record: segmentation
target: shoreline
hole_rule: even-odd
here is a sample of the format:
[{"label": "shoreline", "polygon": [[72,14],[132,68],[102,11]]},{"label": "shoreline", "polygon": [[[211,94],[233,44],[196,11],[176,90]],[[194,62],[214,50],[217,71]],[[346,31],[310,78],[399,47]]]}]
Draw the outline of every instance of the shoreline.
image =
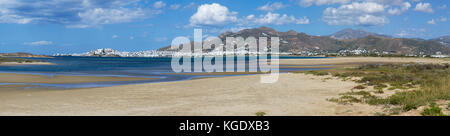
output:
[{"label": "shoreline", "polygon": [[48,62],[0,62],[0,66],[10,66],[25,65],[56,65],[56,64]]},{"label": "shoreline", "polygon": [[[215,116],[255,116],[255,112],[264,112],[269,116],[291,116],[304,115],[319,116],[323,115],[338,116],[342,115],[359,116],[365,115],[373,116],[382,111],[382,107],[356,103],[349,105],[342,105],[326,100],[338,96],[351,90],[359,84],[350,80],[344,81],[335,77],[327,76],[317,76],[296,72],[291,73],[280,73],[279,81],[273,84],[267,84],[259,83],[261,75],[250,75],[207,78],[201,78],[189,80],[126,85],[108,87],[92,88],[70,89],[66,90],[39,88],[19,89],[20,85],[11,85],[0,88],[0,115],[123,115],[130,116],[139,115],[162,116],[196,116],[200,115]],[[366,63],[406,63],[415,62],[419,63],[448,64],[450,60],[419,58],[401,58],[345,57],[343,58],[317,59],[297,59],[281,60],[280,65],[304,66],[309,65],[336,65],[337,68],[359,65]],[[15,74],[2,79],[11,81]],[[66,77],[69,79],[74,77]]]},{"label": "shoreline", "polygon": [[[362,105],[355,106],[345,105],[340,105],[325,100],[328,98],[347,91],[353,87],[356,83],[334,79],[329,79],[324,82],[322,78],[311,75],[287,73],[280,74],[280,81],[274,84],[263,84],[259,82],[260,75],[254,75],[238,77],[230,77],[212,78],[170,82],[119,86],[99,88],[78,89],[64,90],[42,90],[38,91],[32,90],[9,92],[0,96],[0,115],[167,115],[171,116],[176,115],[225,115],[236,116],[241,115],[252,116],[257,112],[266,112],[268,116],[281,115],[360,115],[373,115],[372,111],[376,110],[377,107]],[[298,82],[293,85],[292,82]]]},{"label": "shoreline", "polygon": [[280,59],[280,66],[283,65],[340,65],[353,64],[374,63],[426,63],[441,64],[450,63],[450,59],[432,58],[420,58],[400,57],[337,57],[333,58],[329,58],[307,59]]},{"label": "shoreline", "polygon": [[57,84],[78,83],[85,83],[98,82],[119,81],[133,81],[146,80],[150,80],[159,79],[157,78],[152,78],[130,77],[123,77],[101,76],[78,76],[62,75],[46,76],[31,74],[6,73],[0,73],[0,83],[36,83],[53,84]]}]

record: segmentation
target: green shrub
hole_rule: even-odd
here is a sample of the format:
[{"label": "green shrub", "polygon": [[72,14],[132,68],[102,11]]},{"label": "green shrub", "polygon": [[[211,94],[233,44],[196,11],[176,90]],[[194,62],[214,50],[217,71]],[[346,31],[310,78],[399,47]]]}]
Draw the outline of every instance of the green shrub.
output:
[{"label": "green shrub", "polygon": [[[434,102],[441,99],[444,100],[450,100],[450,68],[449,64],[411,64],[374,64],[364,65],[357,68],[347,69],[347,71],[333,73],[332,75],[338,77],[346,79],[353,77],[361,77],[357,82],[365,85],[372,86],[377,90],[375,93],[384,93],[382,89],[390,85],[389,90],[402,89],[402,90],[411,88],[418,87],[416,90],[403,92],[398,92],[393,95],[386,98],[380,98],[360,92],[356,92],[344,93],[347,95],[362,95],[361,101],[371,105],[375,105],[386,104],[398,106],[403,111],[408,111]],[[351,98],[347,98],[347,100],[351,100]],[[356,89],[360,87],[355,87]]]},{"label": "green shrub", "polygon": [[358,103],[362,101],[352,96],[346,95],[343,96],[340,97],[340,98],[342,102],[349,103]]},{"label": "green shrub", "polygon": [[308,71],[307,74],[310,74],[318,76],[322,76],[329,75],[329,73],[325,71]]},{"label": "green shrub", "polygon": [[435,105],[431,105],[429,108],[425,108],[421,113],[421,115],[426,116],[446,116],[443,113],[441,108]]},{"label": "green shrub", "polygon": [[340,95],[361,95],[362,96],[371,95],[369,92],[363,91],[352,92],[354,91],[350,92],[343,93]]},{"label": "green shrub", "polygon": [[362,90],[360,89],[365,89],[366,87],[362,85],[359,85],[357,86],[352,89],[357,89]]},{"label": "green shrub", "polygon": [[255,115],[258,116],[265,116],[267,114],[264,112],[256,112]]},{"label": "green shrub", "polygon": [[376,89],[378,90],[374,92],[378,94],[383,94],[384,93],[383,89]]}]

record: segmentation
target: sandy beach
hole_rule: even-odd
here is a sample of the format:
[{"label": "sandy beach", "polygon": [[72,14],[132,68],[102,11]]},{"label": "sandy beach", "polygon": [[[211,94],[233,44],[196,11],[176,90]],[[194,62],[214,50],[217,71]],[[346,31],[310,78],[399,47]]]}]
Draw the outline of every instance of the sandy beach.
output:
[{"label": "sandy beach", "polygon": [[374,107],[361,105],[361,106],[338,105],[334,103],[326,101],[326,99],[347,91],[357,84],[350,82],[346,82],[335,79],[323,81],[322,79],[310,75],[298,74],[281,74],[278,82],[274,84],[263,84],[259,82],[260,76],[258,75],[201,79],[177,82],[158,83],[134,85],[128,85],[112,87],[85,89],[38,91],[30,90],[24,90],[6,93],[0,96],[0,115],[246,115],[253,116],[257,112],[265,112],[269,115],[373,115]]},{"label": "sandy beach", "polygon": [[74,76],[56,75],[51,77],[38,75],[24,74],[4,73],[0,73],[0,83],[52,83],[56,84],[67,83],[84,83],[95,82],[116,81],[126,81],[147,80],[151,80],[156,78],[149,78],[127,77],[111,77],[103,76],[105,77],[95,76]]},{"label": "sandy beach", "polygon": [[54,65],[53,63],[47,62],[0,62],[0,65],[7,66],[22,65]]},{"label": "sandy beach", "polygon": [[[183,81],[129,85],[99,88],[73,89],[63,90],[40,88],[22,89],[18,86],[2,86],[0,90],[0,115],[195,115],[234,115],[255,116],[255,112],[265,112],[267,116],[284,115],[288,116],[307,115],[317,116],[326,115],[374,115],[383,109],[379,107],[362,104],[342,105],[327,101],[327,99],[335,97],[342,93],[349,91],[358,84],[352,81],[343,81],[330,76],[321,77],[299,73],[281,73],[277,83],[271,84],[264,84],[260,82],[260,75],[250,75],[200,79]],[[381,62],[399,62],[404,63],[408,62],[431,63],[449,63],[449,61],[442,59],[402,58],[348,58],[317,59],[297,59],[281,60],[282,65],[312,65]],[[12,81],[19,82],[24,79],[32,81],[37,81],[28,77],[17,77],[21,75],[8,75],[0,74],[2,82]],[[74,77],[60,77],[69,79],[73,80]]]}]

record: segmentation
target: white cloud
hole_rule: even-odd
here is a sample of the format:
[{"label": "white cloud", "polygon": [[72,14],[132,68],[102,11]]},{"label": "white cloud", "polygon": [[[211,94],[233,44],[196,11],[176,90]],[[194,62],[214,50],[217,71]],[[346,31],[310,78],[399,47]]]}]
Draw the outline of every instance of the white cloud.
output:
[{"label": "white cloud", "polygon": [[445,4],[440,6],[439,5],[438,9],[443,9],[441,10],[446,9],[447,9],[447,5]]},{"label": "white cloud", "polygon": [[356,12],[370,13],[374,13],[383,12],[385,8],[383,5],[377,3],[369,2],[366,2],[362,3],[354,3],[346,5],[343,5],[338,8],[339,12],[347,12],[351,13]]},{"label": "white cloud", "polygon": [[45,1],[31,0],[0,0],[0,23],[30,24],[31,23],[46,23],[61,24],[71,28],[81,28],[96,27],[105,24],[110,24],[134,21],[138,19],[150,17],[152,15],[161,13],[158,11],[154,11],[154,9],[148,8],[141,9],[139,5],[138,6],[140,0],[49,0]]},{"label": "white cloud", "polygon": [[272,11],[282,9],[288,6],[284,5],[282,2],[278,2],[270,3],[271,2],[268,3],[263,6],[257,8],[258,10],[267,11]]},{"label": "white cloud", "polygon": [[154,39],[156,42],[163,42],[168,40],[168,38],[166,37],[158,37]]},{"label": "white cloud", "polygon": [[0,0],[0,23],[7,23],[22,24],[26,24],[30,23],[33,19],[33,18],[21,16],[14,13],[15,12],[9,9],[12,8],[13,8],[19,5],[20,4],[18,1],[12,0]]},{"label": "white cloud", "polygon": [[153,7],[158,9],[161,8],[165,7],[166,5],[167,4],[162,1],[158,1],[154,3],[153,6]]},{"label": "white cloud", "polygon": [[429,24],[434,24],[432,25],[436,24],[436,23],[434,19],[431,20],[426,22]]},{"label": "white cloud", "polygon": [[22,24],[27,24],[29,23],[34,20],[31,18],[27,18],[22,16],[7,14],[1,14],[0,17],[0,23],[5,23]]},{"label": "white cloud", "polygon": [[306,7],[308,7],[314,4],[317,5],[323,5],[340,4],[345,4],[350,2],[353,0],[299,0],[298,3],[300,5]]},{"label": "white cloud", "polygon": [[175,10],[179,9],[181,6],[180,4],[172,4],[174,5],[170,5],[170,9]]},{"label": "white cloud", "polygon": [[399,6],[403,4],[404,3],[403,0],[355,0],[353,1],[366,2],[372,2],[384,5],[392,5]]},{"label": "white cloud", "polygon": [[227,30],[224,31],[229,31],[236,32],[246,29],[251,29],[251,27],[233,27]]},{"label": "white cloud", "polygon": [[146,17],[146,15],[142,9],[131,10],[126,8],[111,9],[95,8],[97,9],[92,9],[85,12],[79,13],[78,12],[78,16],[81,18],[81,24],[71,25],[68,27],[75,28],[83,28],[100,25],[105,24],[109,24],[124,23],[134,21],[132,20],[142,19]]},{"label": "white cloud", "polygon": [[439,21],[444,22],[448,21],[447,20],[447,18],[442,16],[439,18]]},{"label": "white cloud", "polygon": [[377,16],[366,14],[367,15],[359,16],[358,19],[358,23],[362,25],[377,25],[384,24],[388,22],[386,18],[387,17],[381,16]]},{"label": "white cloud", "polygon": [[432,7],[430,3],[418,3],[415,8],[414,10],[423,12],[432,13],[433,11]]},{"label": "white cloud", "polygon": [[196,5],[194,4],[196,3],[193,2],[189,3],[189,4],[184,6],[183,8],[185,9],[189,9],[194,7]]},{"label": "white cloud", "polygon": [[71,25],[65,26],[68,28],[87,28],[92,27],[92,26],[84,24],[73,24],[75,25]]},{"label": "white cloud", "polygon": [[425,37],[430,36],[426,34],[427,30],[428,29],[420,28],[408,28],[410,29],[402,30],[398,33],[394,35],[396,35],[400,37],[411,38],[421,37]]},{"label": "white cloud", "polygon": [[233,12],[229,11],[227,7],[221,5],[216,3],[211,3],[213,4],[204,4],[199,6],[196,13],[192,16],[190,18],[190,24],[191,26],[204,25],[209,25],[218,26],[227,24],[232,22],[236,22],[237,20],[237,12]]},{"label": "white cloud", "polygon": [[289,16],[285,14],[282,15],[277,13],[268,12],[266,15],[261,15],[258,17],[256,17],[252,14],[243,19],[240,20],[240,25],[247,25],[251,24],[262,25],[275,25],[294,24],[309,24],[310,22],[308,18],[306,16],[302,18],[297,18],[292,15]]},{"label": "white cloud", "polygon": [[114,35],[113,34],[112,39],[116,39],[120,37],[118,35]]},{"label": "white cloud", "polygon": [[402,5],[401,9],[404,10],[408,10],[411,6],[412,5],[408,2],[404,2]]},{"label": "white cloud", "polygon": [[401,4],[400,8],[392,8],[388,10],[388,13],[392,15],[399,15],[408,10],[411,6],[412,5],[408,2],[405,2]]},{"label": "white cloud", "polygon": [[389,9],[388,12],[389,14],[394,15],[400,15],[402,12],[400,9],[396,8],[392,9]]},{"label": "white cloud", "polygon": [[365,26],[380,25],[385,24],[389,22],[388,20],[383,14],[385,10],[385,6],[377,3],[371,2],[365,2],[361,3],[355,3],[344,5],[342,5],[338,8],[332,8],[330,7],[325,10],[323,14],[324,14],[323,20],[329,24],[332,25],[361,25]]},{"label": "white cloud", "polygon": [[32,45],[36,46],[43,45],[50,45],[54,43],[51,41],[36,41],[34,42],[24,43],[27,45]]},{"label": "white cloud", "polygon": [[400,37],[404,37],[409,35],[410,34],[405,31],[403,29],[401,32],[396,34],[396,35]]}]

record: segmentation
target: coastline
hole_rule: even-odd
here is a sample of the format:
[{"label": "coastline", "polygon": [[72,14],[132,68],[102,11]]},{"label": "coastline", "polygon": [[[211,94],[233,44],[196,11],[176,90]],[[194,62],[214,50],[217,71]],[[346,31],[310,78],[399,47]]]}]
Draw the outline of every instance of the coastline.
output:
[{"label": "coastline", "polygon": [[0,62],[0,66],[8,66],[23,65],[55,65],[54,63],[46,62]]},{"label": "coastline", "polygon": [[450,59],[428,58],[406,57],[337,57],[335,58],[329,58],[307,59],[280,59],[280,66],[283,65],[340,65],[353,64],[374,63],[428,63],[439,64],[450,63]]},{"label": "coastline", "polygon": [[77,76],[59,75],[55,75],[51,77],[47,76],[28,74],[5,73],[0,73],[0,83],[43,83],[56,84],[77,83],[83,83],[98,82],[119,81],[128,81],[149,80],[153,80],[158,78],[151,78],[129,77],[121,77],[99,76]]},{"label": "coastline", "polygon": [[259,82],[260,75],[252,75],[248,76],[213,78],[171,82],[116,86],[112,87],[65,90],[43,90],[37,91],[33,90],[11,91],[0,96],[0,115],[184,115],[182,116],[191,115],[195,116],[200,115],[229,115],[233,116],[242,115],[252,116],[257,112],[264,112],[268,115],[313,115],[317,116],[322,115],[372,115],[377,107],[362,105],[339,105],[335,103],[329,102],[326,99],[347,91],[357,84],[356,83],[334,79],[323,81],[323,79],[311,75],[286,73],[280,75],[280,81],[274,84],[263,84]]},{"label": "coastline", "polygon": [[[178,115],[188,116],[209,115],[254,116],[256,112],[265,112],[269,116],[285,115],[289,116],[306,115],[318,116],[325,115],[344,115],[357,116],[366,115],[370,116],[382,111],[381,107],[357,103],[349,105],[338,104],[327,100],[349,91],[358,84],[350,80],[345,81],[331,76],[317,76],[300,73],[281,73],[278,82],[273,84],[260,84],[260,75],[250,75],[208,78],[202,78],[193,80],[127,85],[98,88],[70,89],[64,90],[42,88],[18,89],[22,86],[11,86],[0,88],[0,115],[161,115],[165,116]],[[421,58],[386,58],[364,57],[341,57],[325,59],[292,59],[280,60],[280,65],[304,66],[309,65],[338,65],[335,67],[351,66],[368,63],[419,63],[448,64],[450,60]],[[9,75],[5,80],[13,77],[18,75]],[[28,79],[23,77],[19,79]],[[74,77],[66,77],[69,79]]]}]

